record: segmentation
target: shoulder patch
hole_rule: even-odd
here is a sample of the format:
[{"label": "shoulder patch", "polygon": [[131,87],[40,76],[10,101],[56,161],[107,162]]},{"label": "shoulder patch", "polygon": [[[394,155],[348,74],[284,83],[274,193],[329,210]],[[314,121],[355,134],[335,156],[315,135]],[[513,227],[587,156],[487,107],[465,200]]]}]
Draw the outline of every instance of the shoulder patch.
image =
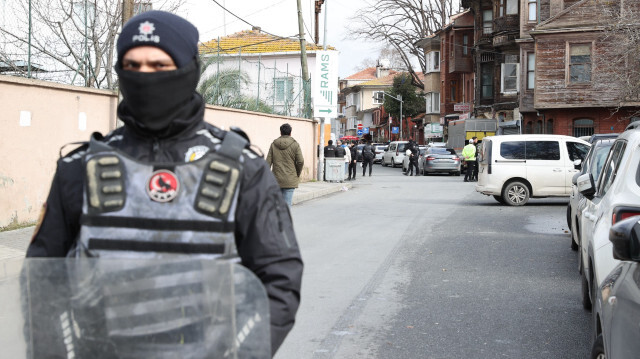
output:
[{"label": "shoulder patch", "polygon": [[194,146],[189,148],[185,153],[185,162],[190,162],[195,161],[203,157],[210,149],[209,147],[202,145],[197,145],[199,146]]}]

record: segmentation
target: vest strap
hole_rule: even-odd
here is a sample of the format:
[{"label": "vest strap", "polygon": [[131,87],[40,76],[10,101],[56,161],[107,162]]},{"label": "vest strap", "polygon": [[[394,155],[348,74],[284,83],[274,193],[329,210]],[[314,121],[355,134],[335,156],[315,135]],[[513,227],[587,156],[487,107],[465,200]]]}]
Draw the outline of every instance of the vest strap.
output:
[{"label": "vest strap", "polygon": [[112,216],[99,216],[82,215],[80,221],[81,225],[85,226],[106,227],[113,227],[128,228],[146,230],[179,231],[212,232],[230,232],[234,230],[234,222],[213,222],[207,221],[185,220],[156,219],[148,218],[139,218]]},{"label": "vest strap", "polygon": [[166,242],[153,242],[130,239],[117,239],[119,240],[110,239],[90,238],[88,242],[88,250],[130,251],[137,252],[155,252],[170,253],[193,254],[224,254],[226,245],[223,243],[188,243]]}]

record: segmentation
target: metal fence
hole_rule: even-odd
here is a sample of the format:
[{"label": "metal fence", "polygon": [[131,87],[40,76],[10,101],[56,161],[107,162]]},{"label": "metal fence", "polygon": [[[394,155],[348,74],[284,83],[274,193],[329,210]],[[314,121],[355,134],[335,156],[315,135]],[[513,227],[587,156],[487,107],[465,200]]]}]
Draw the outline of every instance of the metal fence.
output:
[{"label": "metal fence", "polygon": [[220,53],[202,54],[203,72],[199,89],[205,99],[209,104],[288,116],[311,118],[310,103],[310,81],[303,80],[299,53],[264,56],[252,53],[244,54],[240,48],[236,54]]}]

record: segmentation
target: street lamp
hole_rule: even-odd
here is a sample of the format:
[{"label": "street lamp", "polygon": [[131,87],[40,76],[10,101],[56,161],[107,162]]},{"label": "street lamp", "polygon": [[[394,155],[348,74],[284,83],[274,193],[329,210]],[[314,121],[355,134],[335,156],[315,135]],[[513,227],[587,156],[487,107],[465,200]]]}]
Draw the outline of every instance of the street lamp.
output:
[{"label": "street lamp", "polygon": [[[388,93],[382,91],[383,96],[385,95],[390,97],[400,102],[400,139],[402,139],[402,108],[403,104],[402,95],[398,93],[398,97],[394,97],[394,96]],[[391,141],[391,124],[389,124],[389,138]],[[380,100],[379,98],[376,100]],[[378,94],[380,93],[379,91]]]}]

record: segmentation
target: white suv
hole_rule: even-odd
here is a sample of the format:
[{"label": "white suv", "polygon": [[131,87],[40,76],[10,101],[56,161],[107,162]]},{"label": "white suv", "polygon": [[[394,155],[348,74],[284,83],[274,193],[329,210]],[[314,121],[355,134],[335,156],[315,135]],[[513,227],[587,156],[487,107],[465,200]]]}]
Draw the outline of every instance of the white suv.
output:
[{"label": "white suv", "polygon": [[612,244],[609,240],[609,232],[612,225],[623,219],[640,214],[640,129],[633,129],[631,125],[628,130],[623,133],[616,139],[609,152],[596,184],[592,173],[586,173],[577,178],[578,189],[585,197],[590,198],[580,217],[580,241],[582,266],[583,305],[586,309],[590,308],[595,298],[595,289],[599,287],[602,281],[619,262],[612,256]]},{"label": "white suv", "polygon": [[520,206],[526,204],[531,197],[569,196],[572,184],[571,179],[577,171],[574,166],[574,161],[579,160],[583,161],[589,149],[589,143],[574,137],[559,135],[513,135],[491,136],[484,138],[478,156],[479,171],[476,191],[486,195],[492,195],[498,202],[514,206]]}]

